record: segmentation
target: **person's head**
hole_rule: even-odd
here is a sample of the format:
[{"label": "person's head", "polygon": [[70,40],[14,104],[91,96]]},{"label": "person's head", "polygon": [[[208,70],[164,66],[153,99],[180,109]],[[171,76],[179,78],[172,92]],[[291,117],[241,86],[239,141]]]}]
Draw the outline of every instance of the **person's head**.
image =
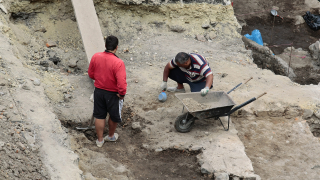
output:
[{"label": "person's head", "polygon": [[118,45],[118,38],[114,36],[110,35],[112,36],[108,36],[105,41],[105,46],[106,50],[111,51],[113,51],[117,49]]},{"label": "person's head", "polygon": [[184,52],[180,52],[176,55],[175,60],[175,61],[179,67],[189,68],[191,63],[191,60],[189,54],[188,54]]}]

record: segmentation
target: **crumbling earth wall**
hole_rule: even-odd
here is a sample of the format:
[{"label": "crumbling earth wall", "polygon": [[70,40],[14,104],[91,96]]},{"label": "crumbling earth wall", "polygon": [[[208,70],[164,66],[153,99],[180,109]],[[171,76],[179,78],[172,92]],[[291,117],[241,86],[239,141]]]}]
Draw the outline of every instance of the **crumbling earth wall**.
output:
[{"label": "crumbling earth wall", "polygon": [[247,37],[242,37],[242,39],[248,49],[251,49],[253,53],[252,56],[254,60],[254,64],[255,62],[260,68],[264,69],[268,69],[279,75],[287,76],[292,79],[293,79],[297,76],[294,73],[293,69],[283,60],[279,57],[274,55],[273,53],[268,47],[262,46],[251,40],[246,38]]}]

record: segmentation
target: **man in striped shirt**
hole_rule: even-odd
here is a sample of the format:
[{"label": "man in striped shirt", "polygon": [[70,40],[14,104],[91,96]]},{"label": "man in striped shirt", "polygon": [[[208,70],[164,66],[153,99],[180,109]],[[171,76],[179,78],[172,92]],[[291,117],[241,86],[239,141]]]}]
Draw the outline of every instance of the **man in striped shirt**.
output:
[{"label": "man in striped shirt", "polygon": [[[188,54],[183,52],[179,52],[174,59],[173,59],[165,66],[163,74],[163,81],[161,85],[161,90],[166,90],[170,92],[185,92],[184,88],[183,83],[188,83],[192,92],[201,92],[201,96],[206,96],[210,88],[212,88],[213,78],[213,74],[210,67],[208,63],[204,57],[198,54],[192,53]],[[177,82],[177,87],[171,87],[167,88],[167,83],[168,77],[173,80]]]}]

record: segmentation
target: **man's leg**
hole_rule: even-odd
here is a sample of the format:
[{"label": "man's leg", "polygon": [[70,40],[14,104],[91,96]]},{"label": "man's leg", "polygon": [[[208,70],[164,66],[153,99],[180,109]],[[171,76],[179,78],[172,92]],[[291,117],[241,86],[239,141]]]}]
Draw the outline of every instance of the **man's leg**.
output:
[{"label": "man's leg", "polygon": [[183,89],[184,88],[183,84],[177,83],[177,89]]},{"label": "man's leg", "polygon": [[104,96],[104,91],[96,88],[94,92],[94,106],[93,115],[95,118],[95,127],[97,135],[98,138],[96,142],[98,147],[102,147],[103,143],[103,135],[105,124],[107,122],[105,122],[107,114],[107,109]]},{"label": "man's leg", "polygon": [[[172,80],[177,82],[177,86],[176,89],[184,89],[183,83],[187,83],[188,82],[184,74],[180,69],[181,68],[175,68],[171,70],[169,74],[169,78],[172,79]],[[173,88],[168,88],[168,92],[171,89]]]},{"label": "man's leg", "polygon": [[105,124],[105,119],[96,119],[95,122],[95,127],[99,143],[100,142],[104,141],[103,140],[103,135]]},{"label": "man's leg", "polygon": [[108,120],[109,130],[109,135],[106,137],[105,138],[106,141],[115,141],[117,140],[119,136],[115,131],[118,123],[121,123],[121,112],[123,105],[123,100],[121,100],[117,97],[119,96],[114,95],[110,100],[108,104],[109,109],[109,113],[110,117]]},{"label": "man's leg", "polygon": [[112,121],[110,117],[108,121],[109,129],[109,136],[111,139],[114,135],[117,125],[117,123]]}]

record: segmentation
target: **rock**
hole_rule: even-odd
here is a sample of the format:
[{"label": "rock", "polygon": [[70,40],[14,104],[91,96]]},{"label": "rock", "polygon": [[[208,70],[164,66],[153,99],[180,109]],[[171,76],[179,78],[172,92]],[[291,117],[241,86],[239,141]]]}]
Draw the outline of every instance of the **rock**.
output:
[{"label": "rock", "polygon": [[94,102],[94,94],[91,94],[90,98],[88,99],[92,102]]},{"label": "rock", "polygon": [[159,148],[155,149],[155,152],[162,152],[164,150],[162,148]]},{"label": "rock", "polygon": [[35,86],[40,86],[41,82],[39,79],[35,79],[34,78],[33,83]]},{"label": "rock", "polygon": [[124,173],[128,171],[124,165],[121,165],[116,168],[114,170],[119,173]]},{"label": "rock", "polygon": [[6,7],[5,9],[4,5],[0,4],[0,8],[6,15],[8,13]]},{"label": "rock", "polygon": [[238,177],[232,177],[232,180],[240,180],[240,178]]},{"label": "rock", "polygon": [[213,27],[214,27],[219,23],[212,21],[210,21],[210,25]]},{"label": "rock", "polygon": [[316,117],[320,119],[320,109],[319,109],[315,111],[314,114]]},{"label": "rock", "polygon": [[28,144],[30,145],[34,145],[35,141],[35,139],[27,133],[24,133],[23,135],[27,141]]},{"label": "rock", "polygon": [[133,122],[132,125],[132,129],[136,129],[141,130],[142,126],[141,128],[140,122]]},{"label": "rock", "polygon": [[150,136],[150,130],[148,128],[144,128],[146,129],[143,129],[141,133],[142,133],[143,136],[148,137],[149,134]]},{"label": "rock", "polygon": [[319,53],[320,45],[319,41],[314,42],[316,43],[310,45],[309,48],[311,54],[313,59],[318,60],[319,58]]},{"label": "rock", "polygon": [[279,7],[275,6],[271,6],[273,7],[271,8],[277,11],[279,10]]},{"label": "rock", "polygon": [[30,90],[31,88],[26,84],[25,83],[22,87],[22,89],[26,90]]},{"label": "rock", "polygon": [[142,144],[142,147],[146,149],[150,148],[149,147],[149,145],[147,144]]},{"label": "rock", "polygon": [[206,40],[206,38],[202,35],[196,35],[196,39],[199,41],[205,42]]},{"label": "rock", "polygon": [[40,27],[40,28],[33,30],[36,32],[41,32],[44,33],[48,31],[44,28],[44,27]]},{"label": "rock", "polygon": [[191,151],[198,151],[202,149],[202,146],[192,146],[192,147],[188,149]]},{"label": "rock", "polygon": [[52,58],[57,55],[56,52],[55,52],[52,50],[48,50],[47,53],[50,58]]},{"label": "rock", "polygon": [[0,81],[0,86],[6,86],[7,83],[6,80],[1,78]]},{"label": "rock", "polygon": [[297,15],[296,17],[295,15],[295,25],[299,25],[304,23],[305,21],[302,16]]},{"label": "rock", "polygon": [[52,47],[56,47],[57,46],[56,42],[52,41],[47,41],[46,45],[48,48]]},{"label": "rock", "polygon": [[229,180],[229,176],[228,173],[214,173],[215,179],[216,180]]},{"label": "rock", "polygon": [[6,107],[2,105],[0,105],[0,112],[7,110],[6,109]]},{"label": "rock", "polygon": [[304,119],[308,119],[313,115],[313,111],[309,109],[304,109],[304,111],[302,117]]},{"label": "rock", "polygon": [[72,97],[72,95],[68,94],[64,94],[64,100],[65,102],[69,102]]},{"label": "rock", "polygon": [[227,76],[229,74],[225,73],[224,73],[220,76],[223,78]]},{"label": "rock", "polygon": [[49,67],[49,62],[45,60],[46,61],[40,61],[40,63],[39,64],[44,67]]},{"label": "rock", "polygon": [[21,150],[25,150],[27,148],[20,142],[18,142],[17,145]]},{"label": "rock", "polygon": [[214,169],[213,168],[209,163],[206,162],[202,164],[201,167],[201,173],[206,174],[210,174],[214,173]]},{"label": "rock", "polygon": [[5,144],[5,142],[0,141],[0,147],[3,147]]},{"label": "rock", "polygon": [[13,107],[13,104],[10,104],[9,107],[11,109],[13,109],[14,105]]},{"label": "rock", "polygon": [[202,28],[205,29],[207,29],[211,26],[208,24],[202,24]]},{"label": "rock", "polygon": [[212,40],[216,38],[217,36],[216,32],[212,31],[211,31],[206,35],[207,39],[208,39]]},{"label": "rock", "polygon": [[170,29],[171,31],[181,33],[185,31],[186,29],[178,25],[173,25],[175,26],[170,26]]},{"label": "rock", "polygon": [[73,58],[69,60],[68,65],[69,67],[74,68],[77,66],[78,59],[77,58]]}]

